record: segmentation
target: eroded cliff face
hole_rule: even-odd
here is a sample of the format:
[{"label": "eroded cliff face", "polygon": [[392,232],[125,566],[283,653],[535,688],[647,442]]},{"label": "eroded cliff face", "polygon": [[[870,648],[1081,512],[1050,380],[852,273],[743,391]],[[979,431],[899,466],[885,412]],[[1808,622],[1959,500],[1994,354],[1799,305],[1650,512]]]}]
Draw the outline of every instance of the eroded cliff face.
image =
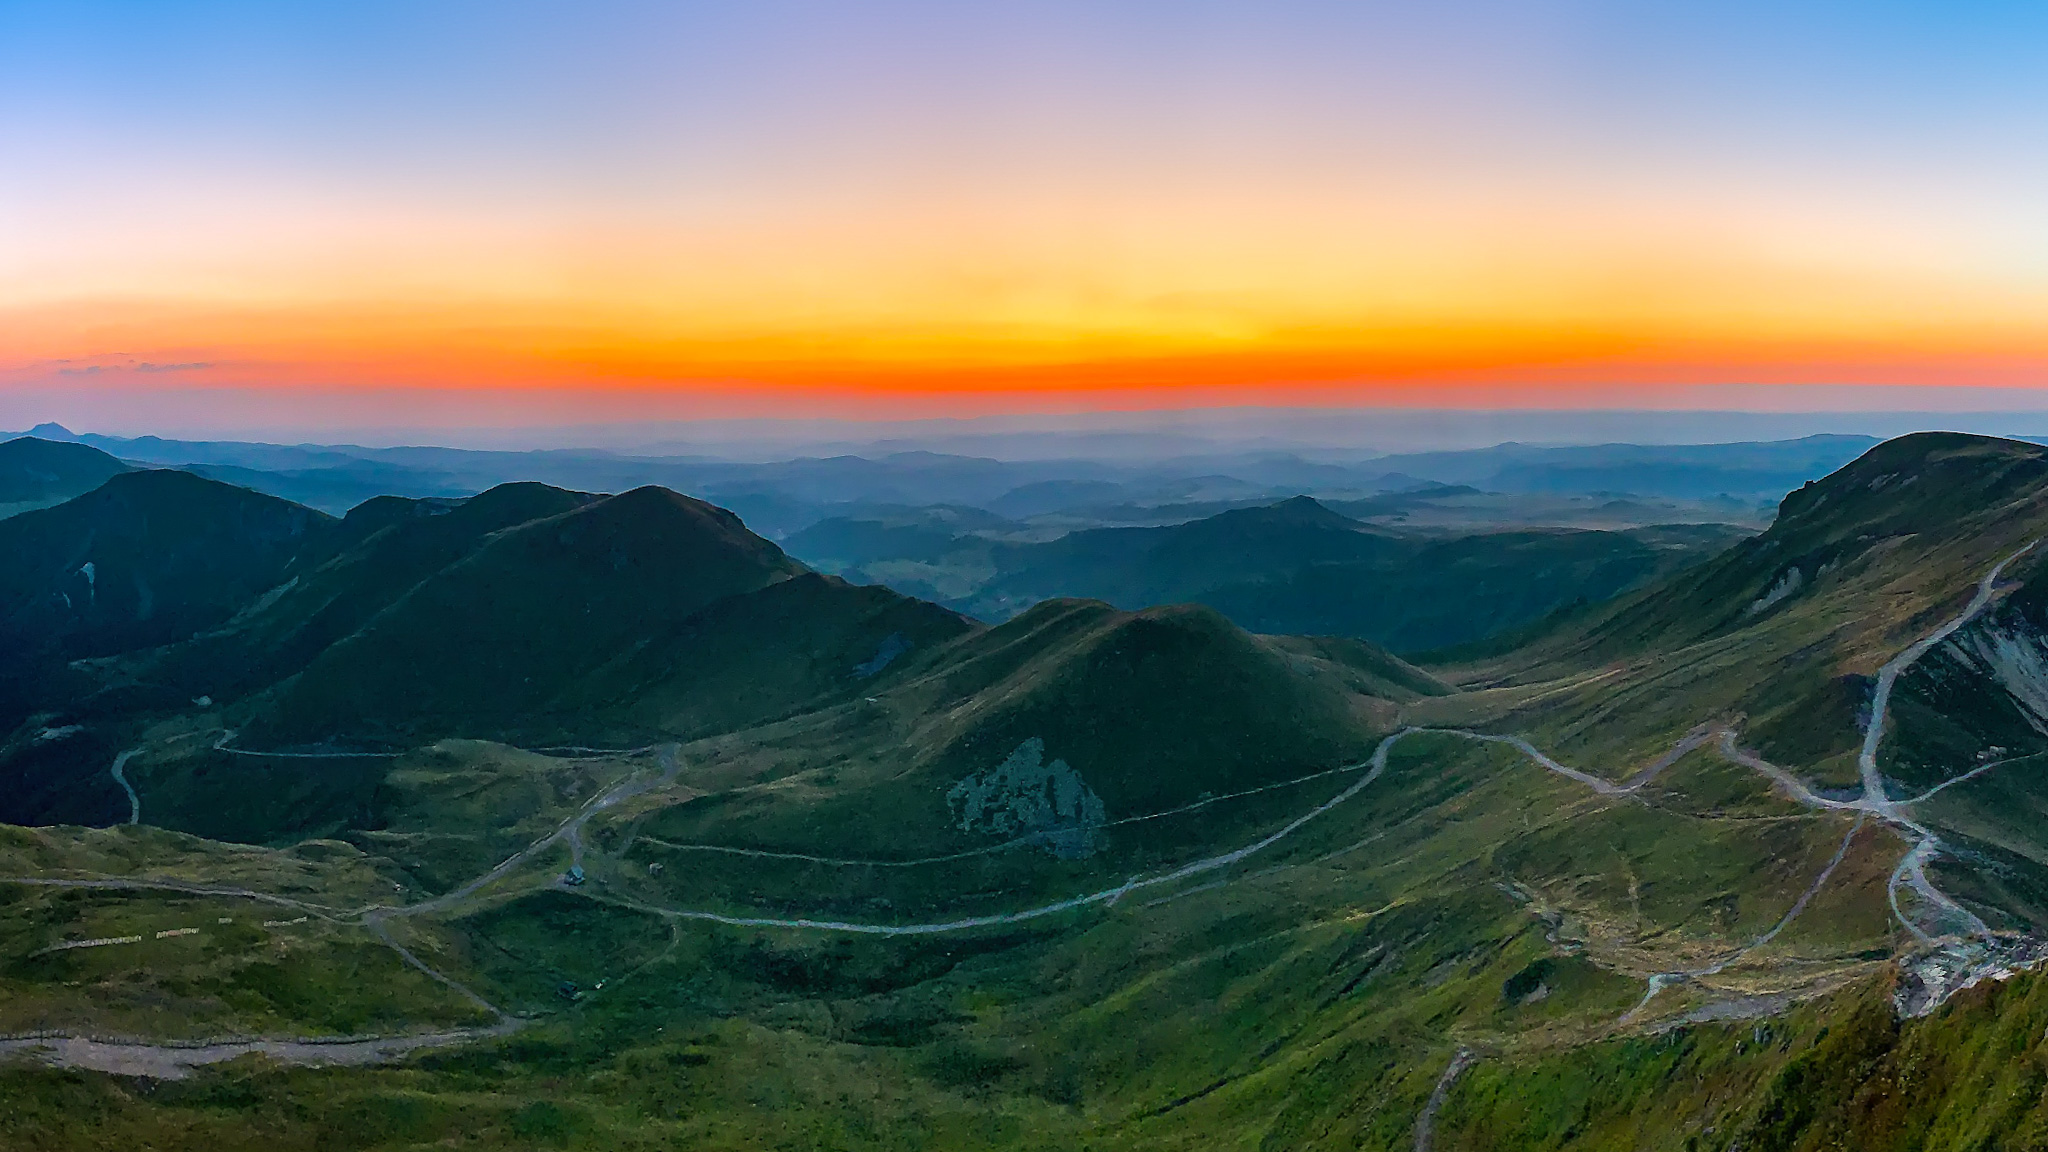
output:
[{"label": "eroded cliff face", "polygon": [[2016,612],[2008,622],[1966,631],[1944,643],[1944,655],[1968,672],[1980,674],[2002,689],[2025,721],[2038,732],[2048,735],[2048,632]]},{"label": "eroded cliff face", "polygon": [[[2048,611],[2016,595],[1932,650],[1899,682],[1879,761],[1883,774],[1900,786],[1893,794],[1903,796],[1933,788],[1968,774],[2048,751]],[[2014,764],[2013,774],[2029,776],[2030,765]]]}]

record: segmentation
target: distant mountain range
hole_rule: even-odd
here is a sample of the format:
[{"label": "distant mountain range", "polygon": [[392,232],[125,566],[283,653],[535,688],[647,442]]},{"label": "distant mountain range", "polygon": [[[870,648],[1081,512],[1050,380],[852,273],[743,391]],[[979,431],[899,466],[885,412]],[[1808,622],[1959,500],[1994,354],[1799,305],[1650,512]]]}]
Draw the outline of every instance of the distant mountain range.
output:
[{"label": "distant mountain range", "polygon": [[[1547,529],[1453,534],[1402,530],[1357,521],[1305,496],[1268,506],[1236,509],[1169,527],[1081,529],[1047,542],[1016,541],[1021,525],[952,511],[911,513],[889,521],[830,519],[790,536],[785,545],[799,556],[856,581],[878,581],[984,619],[1001,620],[1050,597],[1087,597],[1130,608],[1180,602],[1208,603],[1254,632],[1357,636],[1406,652],[1469,643],[1528,623],[1565,606],[1596,601],[1714,554],[1751,531],[1727,525],[1676,525],[1614,531]],[[1370,513],[1411,508],[1437,497],[1453,500],[1473,490],[1446,486],[1411,493],[1404,501],[1359,502]]]},{"label": "distant mountain range", "polygon": [[1305,494],[1329,501],[1355,500],[1432,485],[1468,485],[1488,492],[1535,495],[1595,494],[1681,502],[1721,501],[1716,515],[1666,514],[1663,519],[1739,519],[1769,508],[1785,491],[1837,468],[1876,442],[1864,436],[1817,436],[1778,442],[1683,446],[1618,444],[1587,447],[1552,447],[1510,444],[1469,451],[1322,459],[1276,451],[1176,457],[1138,462],[1085,457],[1009,461],[915,450],[750,463],[693,456],[633,457],[591,450],[521,452],[187,441],[74,434],[58,425],[42,425],[30,434],[40,439],[89,445],[133,464],[183,468],[338,514],[375,495],[438,497],[469,495],[508,481],[534,481],[577,490],[615,492],[653,484],[693,493],[736,511],[755,529],[776,540],[830,517],[872,515],[879,509],[950,504],[981,508],[1013,520],[1064,516],[1070,526],[1168,522]]},{"label": "distant mountain range", "polygon": [[92,490],[130,466],[103,452],[81,444],[27,437],[0,440],[0,517],[55,504]]}]

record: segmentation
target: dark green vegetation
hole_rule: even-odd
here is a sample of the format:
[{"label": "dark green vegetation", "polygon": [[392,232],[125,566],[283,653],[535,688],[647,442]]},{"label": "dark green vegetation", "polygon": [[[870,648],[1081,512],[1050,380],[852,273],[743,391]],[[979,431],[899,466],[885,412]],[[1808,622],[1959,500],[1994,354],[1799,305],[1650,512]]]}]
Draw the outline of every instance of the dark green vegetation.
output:
[{"label": "dark green vegetation", "polygon": [[106,453],[89,446],[26,436],[0,442],[0,519],[13,514],[59,503],[94,489],[118,473],[128,470],[128,466]]},{"label": "dark green vegetation", "polygon": [[[1362,639],[1257,635],[1201,604],[1124,611],[1096,601],[1051,599],[991,628],[889,590],[816,575],[715,507],[652,488],[602,498],[527,484],[460,501],[386,499],[307,526],[290,548],[227,539],[247,561],[238,604],[181,592],[197,625],[70,662],[0,749],[20,819],[118,823],[129,811],[113,762],[138,794],[139,826],[0,829],[0,1026],[139,1038],[298,1038],[273,1052],[189,1068],[182,1049],[104,1052],[0,1064],[0,1143],[23,1148],[882,1148],[1871,1149],[2043,1147],[2048,980],[2029,974],[2043,917],[2042,550],[2020,554],[1965,620],[1984,575],[2048,530],[2048,450],[1976,437],[1919,436],[1885,445],[1790,498],[1768,532],[1596,603],[1565,606],[1516,639],[1417,667]],[[1238,587],[1259,583],[1245,540],[1311,569],[1380,563],[1378,549],[1441,548],[1471,614],[1588,560],[1544,542],[1416,541],[1303,502],[1175,528],[1181,566]],[[1897,678],[1876,759],[1884,793],[1862,794],[1856,759],[1881,668],[1940,627],[1962,621]],[[312,1067],[324,1038],[459,1033],[368,1066]],[[1627,537],[1649,550],[1707,535],[1675,528]],[[176,571],[144,548],[137,571]]]},{"label": "dark green vegetation", "polygon": [[90,493],[60,505],[0,520],[0,638],[10,670],[42,658],[103,656],[178,640],[220,622],[286,577],[286,571],[331,524],[327,516],[283,501],[172,470],[120,473]]},{"label": "dark green vegetation", "polygon": [[[1263,633],[1353,636],[1406,652],[1466,644],[1528,623],[1569,604],[1600,600],[1718,552],[1748,533],[1725,525],[1677,525],[1609,531],[1548,529],[1441,536],[1366,524],[1304,496],[1268,506],[1240,508],[1169,527],[1089,529],[1034,544],[990,537],[990,525],[969,515],[920,514],[897,521],[829,519],[789,538],[790,549],[858,579],[881,578],[900,590],[932,598],[973,616],[1000,620],[1046,599],[1081,596],[1133,609],[1189,601],[1211,604],[1244,628]],[[1366,514],[1384,514],[1434,494],[1425,490],[1410,501],[1377,500],[1359,506]]]}]

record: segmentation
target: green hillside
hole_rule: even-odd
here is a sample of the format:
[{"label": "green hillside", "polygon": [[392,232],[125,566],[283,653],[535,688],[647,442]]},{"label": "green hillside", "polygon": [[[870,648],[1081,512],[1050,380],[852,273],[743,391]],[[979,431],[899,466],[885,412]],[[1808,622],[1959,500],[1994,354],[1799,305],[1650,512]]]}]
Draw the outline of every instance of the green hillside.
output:
[{"label": "green hillside", "polygon": [[720,598],[758,589],[804,570],[772,544],[750,534],[731,513],[658,488],[643,488],[518,526],[494,536],[463,558],[423,579],[353,634],[328,648],[255,710],[252,737],[269,742],[314,743],[336,740],[385,744],[423,738],[536,728],[535,718],[566,685],[617,658],[649,631],[676,624]]},{"label": "green hillside", "polygon": [[[1085,529],[1047,541],[1023,541],[1024,525],[986,525],[961,517],[868,521],[842,518],[817,524],[787,541],[792,552],[859,579],[878,580],[986,620],[1002,620],[1048,598],[1090,598],[1130,609],[1193,601],[1213,606],[1240,625],[1258,632],[1350,636],[1411,653],[1494,637],[1579,601],[1598,601],[1710,556],[1748,534],[1729,526],[1687,525],[1610,532],[1560,529],[1444,534],[1394,531],[1355,520],[1305,496],[1268,506],[1235,509],[1168,527]],[[1397,502],[1389,498],[1358,505],[1376,513]]]},{"label": "green hillside", "polygon": [[[1521,643],[1416,666],[1362,639],[1260,635],[1199,604],[1126,611],[1095,600],[1049,599],[991,628],[891,591],[809,572],[719,510],[661,490],[598,499],[536,488],[452,503],[381,502],[324,529],[204,643],[97,664],[110,679],[174,667],[177,653],[311,652],[276,683],[217,703],[132,706],[57,737],[54,712],[8,736],[7,772],[72,743],[120,765],[138,825],[0,829],[0,1028],[121,1040],[0,1039],[0,1147],[1174,1149],[2020,1149],[2048,1143],[2037,1073],[2048,1019],[2048,810],[2037,784],[2048,728],[2048,461],[2032,445],[1938,434],[1890,442],[1792,496],[1768,533],[1612,599],[1559,612]],[[1539,543],[1453,554],[1490,574],[1467,589],[1542,585],[1559,554]],[[1301,504],[1251,519],[1256,532],[1334,531],[1380,541]],[[44,810],[68,793],[43,772]]]},{"label": "green hillside", "polygon": [[0,643],[11,658],[54,651],[70,658],[105,654],[180,639],[223,620],[279,580],[309,541],[332,523],[330,518],[301,506],[176,471],[138,471],[119,474],[91,492],[63,504],[0,521]]},{"label": "green hillside", "polygon": [[688,738],[742,729],[863,696],[891,682],[936,647],[969,630],[970,624],[947,610],[876,587],[855,587],[833,577],[804,573],[754,591],[721,599],[677,622],[635,638],[624,652],[590,675],[565,686],[548,710],[565,728],[586,736],[602,727],[620,736]]},{"label": "green hillside", "polygon": [[972,850],[1021,831],[1008,817],[968,821],[947,793],[960,783],[1017,761],[1056,791],[1062,778],[1100,807],[1095,824],[1360,763],[1391,723],[1395,701],[1418,697],[1413,688],[1382,686],[1382,696],[1357,694],[1333,661],[1297,655],[1243,632],[1208,610],[1187,607],[1125,614],[1095,602],[1055,600],[996,628],[966,632],[913,663],[892,683],[847,711],[778,732],[776,757],[760,764],[762,785],[745,787],[718,804],[684,805],[660,824],[686,839],[710,836],[751,847],[896,857]]},{"label": "green hillside", "polygon": [[1279,578],[1222,585],[1202,591],[1198,598],[1247,627],[1260,632],[1370,637],[1398,651],[1413,652],[1477,641],[1580,601],[1599,601],[1698,559],[1734,538],[1733,534],[1709,540],[1704,548],[1690,542],[1658,546],[1635,532],[1552,530],[1492,533],[1424,542],[1396,562],[1311,564]]},{"label": "green hillside", "polygon": [[299,563],[290,579],[247,606],[222,627],[140,662],[133,673],[140,679],[176,685],[185,695],[233,699],[296,673],[332,645],[351,636],[430,577],[467,556],[497,531],[582,508],[595,497],[535,484],[507,484],[465,500],[413,500],[384,496],[354,507],[322,542],[320,552]]}]

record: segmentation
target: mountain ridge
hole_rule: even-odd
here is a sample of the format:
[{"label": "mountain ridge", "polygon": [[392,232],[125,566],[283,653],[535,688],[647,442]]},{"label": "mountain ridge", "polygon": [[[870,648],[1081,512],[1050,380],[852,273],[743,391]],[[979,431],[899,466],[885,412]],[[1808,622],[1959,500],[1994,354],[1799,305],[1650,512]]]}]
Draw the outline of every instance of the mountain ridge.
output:
[{"label": "mountain ridge", "polygon": [[[576,620],[582,605],[664,593],[677,556],[720,556],[668,598],[556,663],[565,697],[505,705],[520,723],[560,703],[600,745],[509,747],[527,733],[419,727],[375,756],[260,740],[263,700],[154,710],[93,753],[103,787],[114,748],[140,814],[217,839],[146,828],[0,830],[10,915],[0,937],[0,1010],[15,1027],[135,1032],[168,1015],[253,1034],[440,1027],[448,1049],[402,1067],[209,1071],[176,1092],[98,1096],[90,1135],[216,1132],[251,1113],[303,1143],[887,1146],[1709,1149],[2027,1147],[2047,1115],[2027,1071],[2048,1051],[2048,855],[2032,667],[2048,668],[2048,453],[2014,441],[1932,436],[1886,445],[1792,496],[1773,529],[1712,559],[1563,615],[1513,651],[1417,666],[1358,640],[1253,634],[1199,604],[1126,611],[1100,601],[1048,599],[991,628],[893,592],[812,572],[681,497],[649,493],[624,506],[660,526],[634,541],[560,529],[621,510],[617,496],[461,539],[462,557],[414,585],[447,588],[390,617],[426,638],[460,609],[514,626]],[[459,507],[381,504],[313,550],[346,569],[421,525],[447,525]],[[83,1074],[9,1070],[14,1107],[46,1116],[98,1083]],[[442,677],[471,667],[391,648],[372,665]],[[100,735],[19,729],[1,757]],[[461,566],[536,577],[501,597]],[[504,646],[442,645],[480,665]],[[406,688],[383,707],[439,705]],[[188,1050],[144,1040],[135,1060]]]}]

